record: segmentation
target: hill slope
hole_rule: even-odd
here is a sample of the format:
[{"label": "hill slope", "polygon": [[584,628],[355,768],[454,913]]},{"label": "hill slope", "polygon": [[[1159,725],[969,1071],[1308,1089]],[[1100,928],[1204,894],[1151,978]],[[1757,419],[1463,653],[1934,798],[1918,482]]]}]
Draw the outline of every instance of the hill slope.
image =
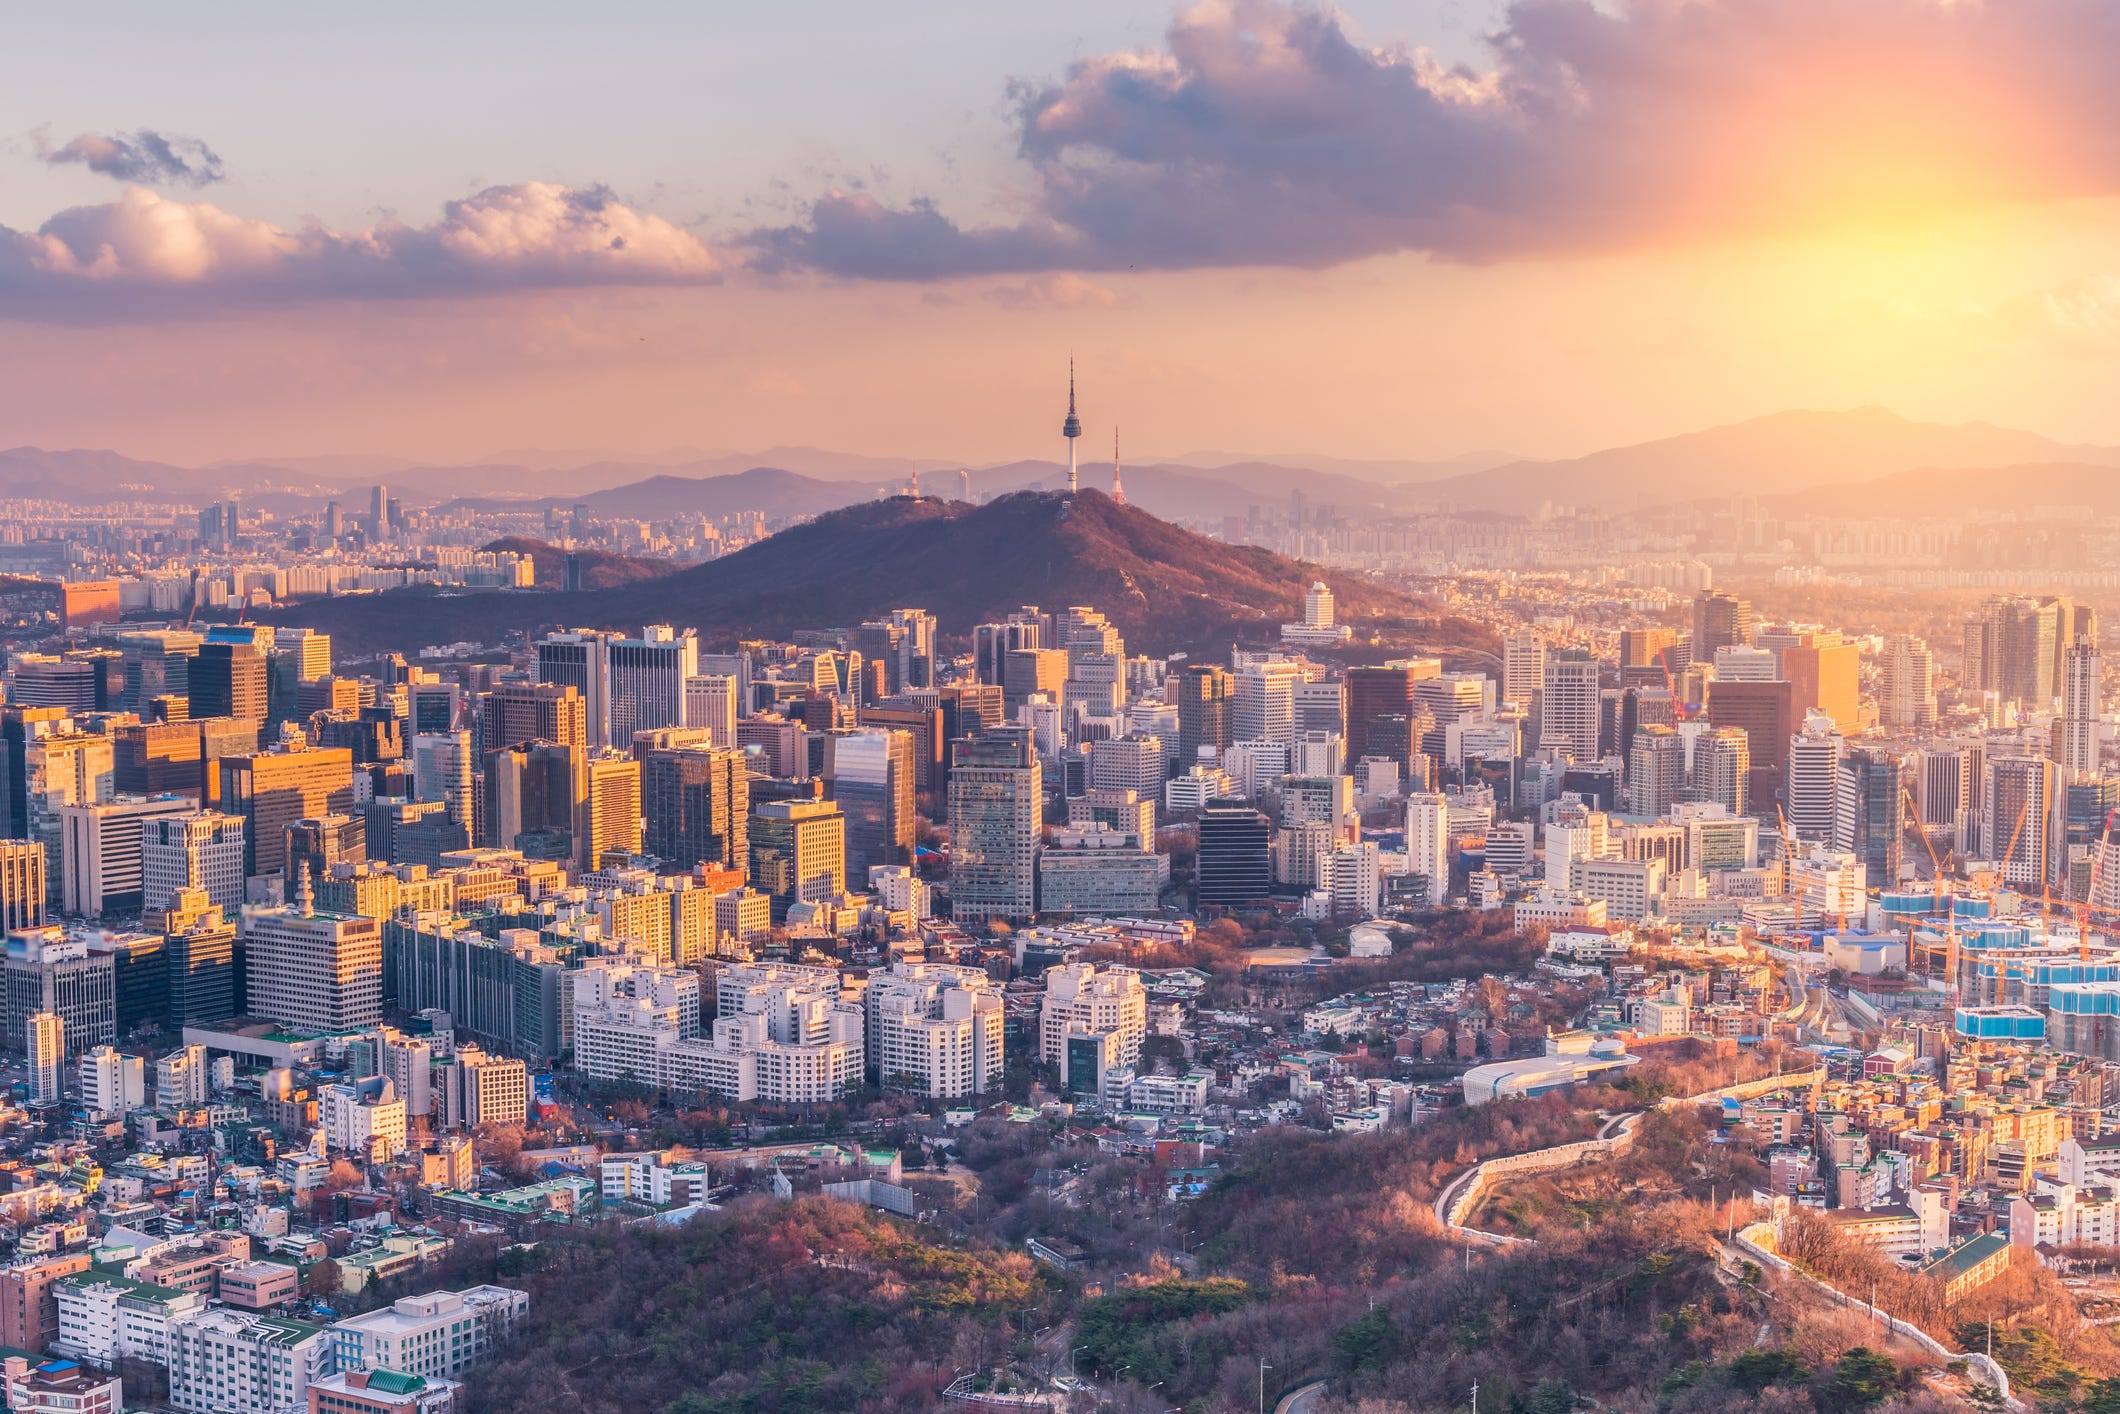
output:
[{"label": "hill slope", "polygon": [[[576,552],[581,565],[584,587],[592,590],[618,587],[671,574],[674,568],[670,561],[627,556],[609,551],[586,549]],[[564,562],[569,552],[539,539],[511,536],[488,542],[482,549],[489,552],[525,554],[531,558],[535,568],[536,583],[541,587],[554,587],[561,582]]]},{"label": "hill slope", "polygon": [[1108,614],[1137,653],[1219,653],[1232,642],[1269,643],[1281,622],[1297,617],[1307,584],[1322,577],[1335,588],[1342,618],[1377,632],[1373,653],[1493,648],[1483,631],[1457,620],[1438,621],[1422,602],[1362,579],[1291,561],[1263,550],[1214,542],[1091,490],[1072,498],[1036,492],[1007,495],[983,506],[899,497],[833,511],[726,557],[640,584],[592,593],[418,595],[394,594],[329,601],[278,611],[277,619],[321,627],[351,646],[383,650],[462,640],[496,642],[508,631],[558,623],[597,627],[632,627],[657,621],[695,627],[710,644],[789,634],[799,628],[850,626],[900,605],[930,608],[945,634],[960,635],[1025,603],[1093,606]]},{"label": "hill slope", "polygon": [[1822,487],[1837,487],[1924,468],[1971,468],[2070,462],[2120,467],[2120,449],[2064,445],[2038,435],[1976,423],[1951,426],[1911,421],[1879,407],[1841,412],[1794,411],[1558,461],[1524,462],[1404,488],[1409,502],[1529,512],[1545,500],[1620,509],[1712,497],[1781,495]]}]

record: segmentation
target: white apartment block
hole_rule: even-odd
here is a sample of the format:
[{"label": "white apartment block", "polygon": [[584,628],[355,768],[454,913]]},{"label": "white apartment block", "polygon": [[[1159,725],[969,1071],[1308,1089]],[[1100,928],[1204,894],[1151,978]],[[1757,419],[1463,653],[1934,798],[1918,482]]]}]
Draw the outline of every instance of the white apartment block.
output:
[{"label": "white apartment block", "polygon": [[934,1098],[953,1099],[987,1093],[999,1085],[1003,1063],[1003,1012],[999,990],[982,969],[900,961],[887,973],[871,976],[863,997],[869,1062],[881,1084]]},{"label": "white apartment block", "polygon": [[530,1307],[526,1292],[484,1284],[458,1292],[440,1291],[399,1299],[393,1305],[341,1320],[329,1329],[335,1343],[337,1368],[343,1371],[384,1369],[429,1378],[452,1378],[508,1340]]},{"label": "white apartment block", "polygon": [[216,1308],[171,1323],[167,1364],[171,1405],[194,1414],[294,1414],[307,1409],[309,1385],[333,1371],[333,1342],[330,1330],[303,1322]]},{"label": "white apartment block", "polygon": [[1044,973],[1046,986],[1040,1014],[1040,1059],[1054,1063],[1064,1063],[1068,1035],[1094,1035],[1114,1037],[1113,1065],[1131,1066],[1137,1063],[1141,1041],[1146,1036],[1147,1002],[1138,971],[1124,967],[1098,967],[1088,962],[1051,967]]},{"label": "white apartment block", "polygon": [[78,1078],[80,1099],[85,1109],[100,1115],[116,1118],[146,1106],[145,1063],[141,1057],[124,1054],[107,1044],[85,1052],[79,1061]]},{"label": "white apartment block", "polygon": [[128,1278],[85,1273],[60,1279],[53,1286],[60,1326],[52,1350],[108,1368],[121,1359],[137,1359],[160,1365],[167,1363],[171,1323],[206,1311],[207,1299],[205,1292],[174,1289]]}]

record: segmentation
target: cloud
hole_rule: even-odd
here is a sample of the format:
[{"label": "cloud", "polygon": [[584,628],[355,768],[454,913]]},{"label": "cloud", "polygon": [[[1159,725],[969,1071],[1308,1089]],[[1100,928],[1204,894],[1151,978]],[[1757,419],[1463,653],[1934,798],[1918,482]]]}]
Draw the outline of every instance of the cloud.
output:
[{"label": "cloud", "polygon": [[801,223],[750,233],[760,265],[880,279],[926,280],[976,274],[1255,265],[1318,267],[1400,250],[1474,262],[1921,221],[1985,206],[2120,194],[2120,10],[2105,0],[1536,0],[1515,0],[1489,36],[1490,68],[1445,67],[1424,51],[1361,43],[1333,11],[1272,0],[1201,0],[1175,17],[1162,49],[1081,58],[1055,84],[1018,84],[1012,93],[1019,152],[1032,177],[1031,215],[1015,224],[962,227],[925,200],[891,208],[867,196],[827,193]]},{"label": "cloud", "polygon": [[1111,309],[1119,306],[1121,300],[1114,290],[1076,274],[1066,272],[1037,276],[1018,282],[1004,284],[987,291],[987,299],[1006,309]]},{"label": "cloud", "polygon": [[115,202],[64,210],[33,233],[0,228],[0,316],[91,319],[336,297],[445,297],[530,288],[709,284],[720,277],[722,263],[698,237],[660,217],[632,210],[603,190],[528,183],[492,187],[446,206],[439,220],[421,227],[390,220],[359,231],[336,231],[313,223],[294,230],[227,212],[207,202],[173,201],[143,187],[131,187]]},{"label": "cloud", "polygon": [[57,147],[51,147],[46,129],[39,129],[30,134],[39,160],[51,165],[80,164],[94,172],[126,182],[163,186],[203,187],[225,179],[223,160],[204,142],[194,138],[166,135],[148,129],[110,135],[83,133]]}]

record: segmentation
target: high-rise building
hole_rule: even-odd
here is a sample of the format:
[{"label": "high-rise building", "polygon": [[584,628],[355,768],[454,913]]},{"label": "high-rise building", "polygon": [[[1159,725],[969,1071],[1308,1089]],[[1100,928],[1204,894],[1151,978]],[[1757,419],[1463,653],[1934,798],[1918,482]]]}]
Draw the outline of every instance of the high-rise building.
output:
[{"label": "high-rise building", "polygon": [[572,683],[499,683],[483,699],[480,748],[485,754],[537,741],[584,748],[590,743],[587,697]]},{"label": "high-rise building", "polygon": [[1266,817],[1243,800],[1212,799],[1198,811],[1196,863],[1196,901],[1200,908],[1234,908],[1266,898],[1271,891],[1271,827]]},{"label": "high-rise building", "polygon": [[165,918],[165,957],[170,1025],[179,1028],[222,1020],[238,1014],[245,994],[237,976],[235,945],[237,928],[201,889],[181,891]]},{"label": "high-rise building", "polygon": [[748,770],[743,752],[720,748],[677,747],[649,750],[642,762],[644,850],[671,865],[689,869],[699,865],[743,871],[749,869],[748,820],[750,808]]},{"label": "high-rise building", "polygon": [[982,969],[901,960],[887,972],[872,973],[861,998],[866,1014],[864,1030],[868,1066],[883,1086],[937,1099],[959,1099],[992,1091],[1000,1085],[1003,1068],[1003,1011],[1000,991]]},{"label": "high-rise building", "polygon": [[882,663],[884,680],[882,696],[934,687],[934,652],[936,620],[933,614],[921,609],[901,608],[890,611],[883,619],[862,623],[855,632],[854,645],[866,663]]},{"label": "high-rise building", "polygon": [[1427,881],[1426,900],[1431,907],[1441,907],[1448,900],[1451,878],[1449,813],[1447,800],[1440,794],[1422,792],[1409,796],[1407,805],[1406,828],[1408,872]]},{"label": "high-rise building", "polygon": [[2057,814],[2057,777],[2055,763],[2043,757],[2000,756],[1988,759],[1982,816],[1984,854],[1995,861],[2005,885],[2034,892],[2042,891],[2058,874],[2060,852],[2054,845],[2053,817]]},{"label": "high-rise building", "polygon": [[1036,907],[1035,853],[1043,827],[1043,775],[1028,728],[1004,727],[953,743],[949,790],[949,812],[952,834],[950,899],[954,918],[973,923],[1031,917]]},{"label": "high-rise building", "polygon": [[1067,651],[1060,648],[1022,648],[1010,650],[1004,655],[1002,685],[1005,711],[1013,716],[1034,694],[1044,693],[1057,702],[1063,694],[1070,664]]},{"label": "high-rise building", "polygon": [[286,908],[248,910],[243,919],[248,1013],[283,1025],[335,1031],[373,1026],[382,1019],[382,923],[374,918],[318,912],[308,905],[306,885],[303,902]]},{"label": "high-rise building", "polygon": [[146,1106],[145,1066],[142,1057],[121,1053],[106,1044],[87,1051],[81,1056],[78,1068],[78,1088],[82,1106],[93,1113],[110,1118],[121,1118],[132,1111]]},{"label": "high-rise building", "polygon": [[1420,713],[1414,684],[1440,675],[1441,663],[1435,659],[1394,660],[1381,666],[1350,667],[1345,674],[1347,723],[1346,756],[1351,762],[1370,757],[1394,759],[1405,769],[1417,745]]},{"label": "high-rise building", "polygon": [[4,967],[6,1044],[12,1049],[23,1046],[29,1018],[40,1012],[55,1012],[64,1023],[66,1043],[78,1051],[116,1038],[114,974],[111,954],[92,952],[85,941],[67,938],[58,928],[48,925],[42,928],[17,932],[7,937]]},{"label": "high-rise building", "polygon": [[1714,663],[1717,649],[1728,646],[1749,644],[1752,640],[1753,624],[1752,608],[1748,601],[1724,592],[1708,592],[1696,597],[1693,610],[1692,652],[1695,663]]},{"label": "high-rise building", "polygon": [[1869,881],[1888,889],[1898,881],[1904,859],[1904,843],[1909,787],[1901,759],[1887,752],[1869,747],[1849,750],[1842,761],[1835,803],[1836,821],[1833,842],[1835,849],[1852,854],[1866,867]]},{"label": "high-rise building", "polygon": [[1632,740],[1628,763],[1627,784],[1630,811],[1635,815],[1661,817],[1684,798],[1685,790],[1685,741],[1672,726],[1649,724],[1638,728]]},{"label": "high-rise building", "polygon": [[689,728],[703,728],[709,732],[709,743],[716,748],[729,749],[736,745],[736,722],[739,715],[737,678],[716,674],[697,674],[687,680],[684,686],[682,725]]},{"label": "high-rise building", "polygon": [[415,796],[418,800],[444,803],[446,818],[470,832],[475,830],[475,783],[478,767],[470,731],[447,731],[415,735],[412,744]]},{"label": "high-rise building", "polygon": [[1813,709],[1829,717],[1842,733],[1860,730],[1859,664],[1860,652],[1858,645],[1842,641],[1839,633],[1804,633],[1798,642],[1782,651],[1783,677],[1790,682],[1794,707],[1799,714]]},{"label": "high-rise building", "polygon": [[1595,760],[1600,754],[1600,665],[1593,655],[1581,649],[1565,649],[1547,658],[1540,710],[1540,748],[1558,750],[1575,762]]},{"label": "high-rise building", "polygon": [[63,1021],[56,1013],[40,1012],[28,1018],[25,1042],[30,1104],[40,1106],[57,1105],[63,1098],[64,1061],[66,1053]]},{"label": "high-rise building", "polygon": [[319,748],[302,751],[282,751],[224,758],[219,762],[221,810],[243,818],[248,854],[245,871],[252,876],[285,873],[287,827],[301,820],[353,812],[352,753],[345,748]]},{"label": "high-rise building", "polygon": [[668,625],[650,625],[636,638],[617,638],[607,644],[609,744],[622,749],[630,746],[634,732],[686,725],[687,686],[697,674],[698,644],[692,629],[679,633]]},{"label": "high-rise building", "polygon": [[[586,744],[601,746],[612,744],[610,701],[609,651],[616,634],[587,630],[572,630],[550,634],[536,645],[538,684],[571,687],[581,696]],[[523,737],[509,736],[496,741],[490,734],[484,743],[489,750],[524,740],[564,740],[553,733],[538,732]]]},{"label": "high-rise building", "polygon": [[1235,675],[1230,730],[1230,742],[1293,742],[1295,731],[1294,687],[1301,679],[1301,666],[1290,662],[1264,662],[1245,667]]},{"label": "high-rise building", "polygon": [[1803,731],[1790,739],[1786,761],[1785,814],[1790,832],[1799,840],[1822,842],[1832,841],[1836,824],[1844,739],[1824,714],[1814,712],[1806,718]]},{"label": "high-rise building", "polygon": [[827,901],[845,891],[845,819],[836,803],[823,800],[781,800],[755,803],[748,825],[751,883],[771,898],[774,921],[784,919],[790,907],[798,903]]},{"label": "high-rise building", "polygon": [[[366,812],[359,814],[334,814],[291,822],[286,828],[284,859],[289,892],[293,892],[295,881],[304,877],[312,885],[335,865],[366,863],[368,856],[366,833]],[[468,840],[459,830],[452,841],[458,847],[468,847]],[[397,853],[404,854],[403,839],[399,838]]]},{"label": "high-rise building", "polygon": [[1174,770],[1181,774],[1198,764],[1203,746],[1218,752],[1232,743],[1230,712],[1234,684],[1228,671],[1215,664],[1190,664],[1167,681],[1166,692],[1174,693],[1179,725],[1179,755]]},{"label": "high-rise building", "polygon": [[250,643],[209,640],[200,647],[189,674],[189,715],[195,718],[226,717],[253,720],[265,719],[269,710],[268,665],[262,648]]},{"label": "high-rise building", "polygon": [[1752,776],[1746,793],[1752,812],[1771,820],[1782,788],[1790,741],[1798,726],[1790,685],[1783,680],[1726,682],[1719,679],[1710,686],[1706,708],[1707,721],[1716,729],[1737,728],[1746,733]]},{"label": "high-rise building", "polygon": [[2070,645],[2065,655],[2062,676],[2062,714],[2059,724],[2059,764],[2078,776],[2097,774],[2100,762],[2102,702],[2102,660],[2096,645],[2085,637]]},{"label": "high-rise building", "polygon": [[523,850],[540,858],[575,858],[574,835],[586,798],[586,751],[580,746],[541,741],[505,747],[486,756],[483,819],[478,838],[488,847]]},{"label": "high-rise building", "polygon": [[187,818],[197,813],[197,803],[185,795],[142,799],[121,799],[93,804],[70,805],[62,808],[62,905],[67,913],[90,918],[137,913],[147,906],[144,890],[144,836],[149,824]]},{"label": "high-rise building", "polygon": [[643,813],[641,762],[617,751],[590,752],[583,757],[584,783],[576,834],[581,867],[599,868],[607,854],[633,855],[642,851]]},{"label": "high-rise building", "polygon": [[1896,633],[1888,638],[1879,665],[1879,719],[1885,727],[1905,730],[1933,727],[1937,719],[1933,656],[1925,639]]},{"label": "high-rise building", "polygon": [[1751,761],[1748,734],[1740,728],[1725,727],[1712,730],[1695,739],[1689,794],[1690,800],[1720,805],[1732,815],[1745,815],[1749,801]]},{"label": "high-rise building", "polygon": [[0,840],[0,933],[39,927],[46,922],[48,892],[46,851],[43,843],[32,840]]},{"label": "high-rise building", "polygon": [[1544,683],[1546,650],[1543,639],[1534,633],[1522,632],[1507,635],[1504,640],[1502,698],[1505,703],[1527,709],[1534,705]]},{"label": "high-rise building", "polygon": [[332,670],[330,637],[326,634],[307,628],[277,629],[268,656],[268,713],[275,720],[288,720],[300,715],[300,690],[302,685],[329,677]]},{"label": "high-rise building", "polygon": [[1101,1094],[1107,1075],[1136,1066],[1147,1031],[1147,999],[1139,974],[1133,969],[1071,962],[1046,969],[1039,1021],[1039,1058],[1059,1069],[1063,1093]]},{"label": "high-rise building", "polygon": [[974,674],[979,683],[996,686],[1005,685],[1007,656],[1013,651],[1045,648],[1051,621],[1034,606],[1023,606],[1004,621],[977,625],[973,631]]},{"label": "high-rise building", "polygon": [[[2016,703],[2033,710],[2045,710],[2054,696],[2060,659],[2068,642],[2061,637],[2061,606],[2056,600],[2043,603],[2028,597],[1997,596],[1968,619],[1964,627],[1964,687],[1973,692],[1994,692],[2001,703]],[[2075,616],[2072,607],[2069,616],[2073,626]]]},{"label": "high-rise building", "polygon": [[825,771],[832,797],[846,819],[846,869],[852,878],[866,879],[871,868],[911,863],[915,834],[915,763],[910,733],[873,727],[832,734],[825,739]]}]

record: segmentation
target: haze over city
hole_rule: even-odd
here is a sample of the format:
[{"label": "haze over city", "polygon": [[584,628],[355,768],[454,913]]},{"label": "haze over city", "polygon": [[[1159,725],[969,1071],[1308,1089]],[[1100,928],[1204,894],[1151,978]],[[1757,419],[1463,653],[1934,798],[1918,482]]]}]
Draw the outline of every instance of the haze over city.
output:
[{"label": "haze over city", "polygon": [[278,6],[241,2],[9,14],[0,102],[0,1399],[13,1414],[2102,1414],[2120,1412],[2120,708],[2102,634],[2120,615],[2120,10],[2109,0],[1481,0]]}]

